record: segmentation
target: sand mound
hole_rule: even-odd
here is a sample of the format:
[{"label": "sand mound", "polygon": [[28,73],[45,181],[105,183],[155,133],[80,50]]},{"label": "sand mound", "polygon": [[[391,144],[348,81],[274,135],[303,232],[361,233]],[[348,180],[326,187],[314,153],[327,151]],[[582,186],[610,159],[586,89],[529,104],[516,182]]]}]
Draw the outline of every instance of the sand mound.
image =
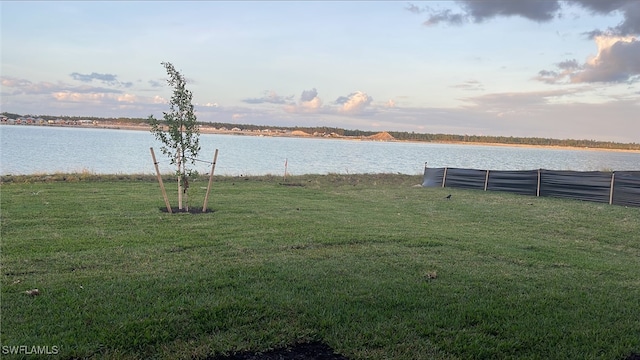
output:
[{"label": "sand mound", "polygon": [[395,140],[395,138],[387,132],[381,132],[374,135],[368,137],[368,139],[375,140],[384,141]]},{"label": "sand mound", "polygon": [[291,135],[296,136],[309,136],[311,135],[303,131],[297,130],[291,132]]}]

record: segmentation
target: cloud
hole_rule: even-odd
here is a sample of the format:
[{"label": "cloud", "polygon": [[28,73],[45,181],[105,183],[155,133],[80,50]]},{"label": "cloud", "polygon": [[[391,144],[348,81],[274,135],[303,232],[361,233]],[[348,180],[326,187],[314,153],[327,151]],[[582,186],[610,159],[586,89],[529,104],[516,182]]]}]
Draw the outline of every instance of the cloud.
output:
[{"label": "cloud", "polygon": [[538,22],[543,22],[552,20],[560,8],[558,1],[524,1],[502,0],[488,0],[484,1],[470,0],[462,1],[463,7],[467,14],[472,20],[479,23],[497,16],[520,16]]},{"label": "cloud", "polygon": [[462,14],[457,14],[448,9],[436,12],[432,12],[430,17],[422,24],[426,26],[436,25],[442,22],[448,23],[454,25],[461,25],[464,21],[466,17]]},{"label": "cloud", "polygon": [[106,98],[108,94],[100,94],[94,93],[90,94],[86,94],[67,92],[56,92],[51,94],[57,101],[70,102],[94,102],[102,100]]},{"label": "cloud", "polygon": [[308,101],[301,102],[299,106],[304,112],[313,112],[319,110],[322,106],[322,102],[320,98],[318,97],[314,97],[314,98]]},{"label": "cloud", "polygon": [[35,83],[25,79],[2,76],[1,81],[2,87],[3,105],[20,106],[26,108],[31,112],[44,104],[43,113],[46,113],[52,109],[58,108],[68,110],[88,105],[92,108],[106,108],[110,111],[137,108],[144,108],[155,109],[158,105],[167,103],[166,99],[159,96],[146,97],[124,92],[118,89],[92,86],[87,84],[77,85],[72,85],[62,82],[39,82]]},{"label": "cloud", "polygon": [[161,114],[168,101],[159,95],[141,96],[131,92],[125,92],[120,88],[113,88],[101,86],[93,86],[88,82],[83,82],[79,85],[66,83],[62,81],[54,82],[43,81],[39,82],[33,82],[27,79],[4,76],[0,76],[0,82],[2,86],[2,107],[14,109],[19,113],[32,113],[49,114],[53,112],[71,115],[89,115],[96,111],[107,117],[115,116],[136,117],[145,117],[152,113]]},{"label": "cloud", "polygon": [[547,111],[548,106],[566,103],[566,98],[588,91],[590,88],[584,87],[582,88],[560,89],[544,91],[494,93],[461,99],[471,104],[462,107],[477,113],[491,114],[498,117],[507,117],[520,116],[524,118],[528,117],[539,116]]},{"label": "cloud", "polygon": [[640,75],[640,42],[634,37],[606,37],[603,36],[594,38],[598,47],[598,54],[587,61],[582,70],[572,74],[571,81],[575,83],[588,82],[621,82],[628,81]]},{"label": "cloud", "polygon": [[104,104],[115,103],[138,104],[160,104],[165,103],[167,101],[158,96],[150,97],[144,97],[133,94],[123,93],[124,94],[102,93],[83,93],[67,91],[63,92],[55,92],[50,95],[59,102],[76,103],[97,103]]},{"label": "cloud", "polygon": [[[615,27],[610,28],[608,32],[614,35],[623,36],[635,34],[640,34],[640,3],[636,0],[613,0],[609,1],[595,0],[575,0],[574,2],[579,4],[583,7],[595,13],[604,14],[608,14],[615,11],[619,11],[623,17],[623,21]],[[594,36],[601,35],[607,33],[597,29],[590,33]]]},{"label": "cloud", "polygon": [[469,91],[480,91],[484,90],[483,84],[476,80],[470,80],[463,83],[451,86],[454,88],[456,88]]},{"label": "cloud", "polygon": [[316,88],[314,88],[310,90],[306,90],[302,92],[300,99],[301,102],[307,102],[312,100],[317,97],[318,92],[317,92]]},{"label": "cloud", "polygon": [[133,86],[133,82],[121,82],[117,80],[117,76],[112,74],[102,74],[94,72],[90,74],[82,74],[75,72],[70,74],[71,78],[77,81],[86,82],[91,82],[95,80],[110,85],[114,86],[118,86],[128,88]]},{"label": "cloud", "polygon": [[413,13],[419,14],[425,11],[425,9],[421,9],[421,8],[413,4],[409,3],[405,9]]},{"label": "cloud", "polygon": [[118,102],[120,102],[135,103],[140,102],[140,98],[136,95],[132,94],[122,94],[116,98]]},{"label": "cloud", "polygon": [[318,93],[315,87],[312,89],[303,91],[297,104],[289,104],[285,107],[285,111],[291,113],[312,113],[319,112],[322,108],[322,100],[318,97]]},{"label": "cloud", "polygon": [[576,60],[574,59],[570,60],[568,60],[558,63],[558,67],[561,69],[566,70],[573,70],[579,68],[580,66]]},{"label": "cloud", "polygon": [[414,13],[419,14],[423,12],[428,12],[429,16],[423,24],[429,26],[444,23],[455,25],[460,25],[467,21],[481,23],[492,18],[502,16],[506,17],[513,16],[520,16],[538,22],[544,22],[552,20],[557,14],[560,9],[560,2],[551,0],[547,1],[501,0],[486,0],[482,1],[472,0],[462,0],[457,2],[460,7],[460,12],[455,12],[450,9],[435,9],[428,7],[421,9],[411,3],[406,9]]},{"label": "cloud", "polygon": [[82,74],[75,72],[69,75],[75,80],[86,82],[90,82],[96,80],[106,83],[112,83],[117,81],[117,76],[112,74],[100,74],[94,72],[90,74]]},{"label": "cloud", "polygon": [[[623,20],[615,26],[604,29],[596,29],[586,34],[597,44],[598,53],[581,64],[575,58],[556,63],[557,69],[546,69],[539,71],[535,79],[550,84],[607,82],[611,83],[632,82],[640,79],[640,42],[635,35],[640,34],[640,0],[568,0],[564,1],[556,0],[537,1],[533,0],[460,0],[455,3],[459,6],[458,10],[446,9],[434,9],[427,7],[423,9],[411,4],[404,9],[419,14],[427,11],[428,17],[424,24],[432,26],[441,23],[460,25],[466,22],[481,23],[492,18],[517,16],[538,22],[547,22],[555,18],[561,18],[567,6],[577,6],[596,14],[606,15],[616,12],[622,15]],[[473,89],[463,84],[455,87],[465,89]]]},{"label": "cloud", "polygon": [[243,102],[251,104],[260,104],[264,103],[281,104],[293,104],[293,96],[286,96],[286,97],[278,95],[275,91],[271,90],[264,92],[264,96],[259,98],[250,98],[242,100]]},{"label": "cloud", "polygon": [[465,98],[463,100],[473,104],[472,106],[484,109],[486,111],[503,111],[506,109],[521,108],[548,104],[550,98],[560,97],[578,92],[579,90],[574,89],[572,90],[558,90],[531,92],[518,92],[496,93],[489,94]]},{"label": "cloud", "polygon": [[347,113],[355,113],[360,112],[366,108],[374,99],[365,93],[360,91],[355,91],[357,92],[352,93],[347,96],[341,96],[336,99],[335,103],[341,106],[340,111]]},{"label": "cloud", "polygon": [[594,40],[598,48],[597,54],[588,59],[584,64],[580,64],[574,59],[561,62],[557,64],[558,70],[541,70],[538,74],[537,80],[551,84],[562,83],[580,83],[609,82],[613,83],[636,81],[640,76],[640,42],[633,36],[620,37],[610,36],[596,36]]},{"label": "cloud", "polygon": [[0,82],[3,87],[11,87],[20,88],[30,86],[31,82],[25,79],[19,79],[11,77],[3,76],[0,78]]},{"label": "cloud", "polygon": [[556,0],[537,1],[533,0],[460,0],[456,2],[459,7],[459,12],[451,9],[436,9],[428,7],[422,8],[410,3],[405,9],[416,14],[428,13],[428,19],[422,24],[429,26],[445,23],[455,25],[461,25],[465,22],[481,23],[497,17],[506,17],[517,16],[537,22],[547,22],[563,16],[563,5],[574,6],[579,6],[593,13],[606,15],[615,12],[620,12],[624,20],[619,24],[606,30],[596,29],[589,33],[591,37],[608,33],[621,36],[640,34],[640,2],[636,0],[568,0],[564,1]]},{"label": "cloud", "polygon": [[2,86],[7,89],[11,89],[11,91],[5,92],[3,90],[3,95],[7,96],[14,95],[44,95],[61,92],[88,93],[111,93],[118,94],[123,91],[101,87],[94,87],[86,85],[76,86],[71,85],[61,82],[56,83],[46,82],[42,82],[34,83],[26,79],[21,79],[3,76],[0,77]]},{"label": "cloud", "polygon": [[640,34],[640,2],[635,1],[627,4],[623,10],[624,16],[624,20],[617,28],[620,34],[621,35]]},{"label": "cloud", "polygon": [[160,96],[156,95],[152,98],[152,103],[155,104],[167,104],[169,103],[168,100]]}]

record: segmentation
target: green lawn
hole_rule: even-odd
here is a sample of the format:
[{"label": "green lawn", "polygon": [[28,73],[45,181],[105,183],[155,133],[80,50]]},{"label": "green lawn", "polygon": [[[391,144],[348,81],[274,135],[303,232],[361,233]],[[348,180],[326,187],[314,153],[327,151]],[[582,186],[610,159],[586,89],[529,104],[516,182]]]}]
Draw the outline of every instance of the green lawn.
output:
[{"label": "green lawn", "polygon": [[[56,346],[61,358],[149,359],[202,359],[241,350],[264,350],[309,340],[320,340],[350,359],[622,359],[640,349],[640,209],[603,204],[491,192],[416,187],[422,176],[388,175],[313,175],[288,178],[287,187],[279,177],[215,178],[208,207],[214,212],[199,214],[167,214],[158,184],[152,177],[80,175],[65,176],[66,181],[31,181],[27,178],[3,178],[1,193],[1,337],[4,360],[8,346]],[[191,206],[201,207],[207,182],[205,178],[192,184]],[[177,205],[174,182],[165,182],[173,206]],[[40,296],[26,296],[25,291],[38,288]]]}]

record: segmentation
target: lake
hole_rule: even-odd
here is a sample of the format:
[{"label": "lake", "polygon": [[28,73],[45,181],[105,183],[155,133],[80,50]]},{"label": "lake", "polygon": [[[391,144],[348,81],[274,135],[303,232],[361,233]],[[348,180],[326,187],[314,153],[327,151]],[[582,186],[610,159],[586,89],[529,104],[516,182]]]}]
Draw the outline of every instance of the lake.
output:
[{"label": "lake", "polygon": [[[208,173],[215,149],[220,149],[215,174],[220,175],[283,175],[286,164],[289,175],[315,174],[398,173],[411,175],[422,174],[425,162],[431,167],[450,167],[501,170],[521,170],[542,169],[583,171],[640,170],[640,152],[623,152],[580,149],[568,149],[405,142],[356,141],[335,139],[201,134],[199,160],[195,167],[200,173]],[[161,145],[150,132],[144,131],[90,128],[71,128],[44,126],[2,125],[0,129],[0,169],[2,175],[38,174],[84,172],[100,174],[155,174],[149,147],[153,147],[162,173],[174,172],[168,158],[160,150]]]}]

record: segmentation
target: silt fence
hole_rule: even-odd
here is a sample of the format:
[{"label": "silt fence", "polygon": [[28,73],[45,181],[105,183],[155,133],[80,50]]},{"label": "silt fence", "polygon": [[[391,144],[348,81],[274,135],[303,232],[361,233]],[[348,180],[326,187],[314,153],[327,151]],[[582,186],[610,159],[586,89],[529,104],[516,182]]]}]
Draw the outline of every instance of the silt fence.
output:
[{"label": "silt fence", "polygon": [[429,168],[425,165],[422,187],[445,187],[491,191],[502,191],[533,196],[543,196],[573,199],[605,203],[616,205],[640,207],[640,171],[617,171],[611,172],[589,171],[585,172],[549,170],[544,169],[516,171],[468,169],[456,168]]}]

